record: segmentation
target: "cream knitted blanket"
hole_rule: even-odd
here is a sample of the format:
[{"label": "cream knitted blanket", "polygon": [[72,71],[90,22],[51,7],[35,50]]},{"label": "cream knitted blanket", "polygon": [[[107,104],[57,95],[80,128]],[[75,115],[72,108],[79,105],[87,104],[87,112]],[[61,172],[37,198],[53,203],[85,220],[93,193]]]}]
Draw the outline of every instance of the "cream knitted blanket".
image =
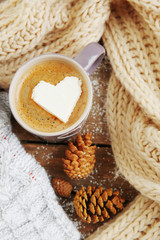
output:
[{"label": "cream knitted blanket", "polygon": [[102,37],[108,55],[113,68],[113,72],[108,86],[106,107],[107,111],[107,118],[115,160],[121,172],[126,178],[140,193],[140,194],[124,212],[111,222],[106,224],[87,239],[93,239],[122,240],[126,239],[155,240],[160,239],[160,130],[160,60],[160,4],[159,0],[75,0],[62,1],[58,0],[8,0],[0,3],[0,86],[7,89],[11,80],[12,76],[16,69],[28,59],[37,55],[48,52],[57,52],[72,56],[76,55],[88,42],[97,41]]},{"label": "cream knitted blanket", "polygon": [[10,117],[10,112],[8,100],[8,94],[0,91],[0,240],[52,240],[50,239],[59,240],[80,240],[80,234],[73,224],[69,219],[58,202],[46,172],[34,158],[34,157],[26,153],[16,136],[12,133],[9,115]]}]

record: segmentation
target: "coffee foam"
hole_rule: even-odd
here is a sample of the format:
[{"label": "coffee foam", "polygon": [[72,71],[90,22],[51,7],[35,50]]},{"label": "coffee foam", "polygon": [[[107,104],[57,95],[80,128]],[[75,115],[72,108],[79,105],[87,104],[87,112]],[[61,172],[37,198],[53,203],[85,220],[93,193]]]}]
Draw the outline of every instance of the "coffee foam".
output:
[{"label": "coffee foam", "polygon": [[[67,63],[61,61],[49,60],[51,61],[46,61],[33,66],[30,70],[25,73],[21,79],[18,97],[16,97],[16,106],[17,110],[23,121],[27,123],[30,127],[36,130],[43,132],[55,132],[63,130],[73,125],[80,117],[84,111],[87,103],[88,96],[87,87],[84,79],[80,73],[72,66]],[[82,85],[82,93],[67,123],[64,123],[52,115],[47,112],[35,103],[31,98],[32,91],[35,86],[42,80],[43,80],[55,85],[59,83],[65,76],[74,76],[81,79]]]}]

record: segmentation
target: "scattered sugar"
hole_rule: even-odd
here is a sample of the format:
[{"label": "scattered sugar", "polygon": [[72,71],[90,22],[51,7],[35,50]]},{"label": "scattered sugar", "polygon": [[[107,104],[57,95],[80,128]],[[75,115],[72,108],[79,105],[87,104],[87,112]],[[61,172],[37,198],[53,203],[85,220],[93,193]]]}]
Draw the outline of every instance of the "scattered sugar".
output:
[{"label": "scattered sugar", "polygon": [[72,220],[73,224],[79,231],[83,232],[83,237],[85,238],[87,237],[89,233],[91,233],[92,230],[90,228],[88,234],[87,231],[88,224],[83,222],[75,213],[74,205],[73,204],[73,200],[71,198],[67,199],[60,197],[58,199],[60,204],[65,211],[67,212],[67,216]]},{"label": "scattered sugar", "polygon": [[[108,142],[109,140],[109,136],[107,128],[106,117],[106,105],[105,107],[106,99],[106,92],[108,84],[108,80],[110,76],[111,69],[109,63],[107,56],[92,75],[91,78],[94,93],[93,98],[93,103],[92,108],[90,114],[90,122],[86,122],[86,123],[82,131],[82,135],[89,130],[90,128],[93,136],[93,139],[97,139],[97,137],[100,133],[102,139]],[[105,153],[100,160],[102,162],[97,161],[94,169],[87,179],[87,182],[82,180],[82,186],[84,181],[87,185],[98,186],[103,186],[105,189],[110,187],[114,189],[117,185],[117,188],[123,196],[123,185],[126,181],[124,179],[121,175],[118,168],[116,166],[115,162],[111,162],[111,159],[114,159],[113,154],[110,148],[104,147]],[[79,217],[75,213],[75,211],[73,203],[73,199],[74,195],[70,198],[65,198],[59,197],[57,198],[60,204],[67,214],[72,221],[75,226],[79,231],[83,232],[83,237],[86,238],[91,232],[95,230],[95,228],[88,227],[88,224],[81,221]],[[53,152],[48,152],[48,148],[45,146],[37,146],[37,147],[34,153],[35,158],[41,152],[41,158],[45,164],[50,164],[54,158]],[[127,197],[129,200],[133,199],[133,192],[132,194],[133,189],[130,187],[127,192]],[[105,177],[99,174],[105,166],[106,172]],[[74,184],[74,191],[80,190],[80,186]],[[107,170],[107,164],[114,164],[111,166]],[[49,176],[50,179],[53,176]],[[99,149],[99,147],[96,148]]]},{"label": "scattered sugar", "polygon": [[[113,190],[120,190],[120,194],[123,198],[123,192],[124,186],[126,182],[120,173],[114,162],[112,163],[113,165],[112,170],[110,170],[110,166],[108,170],[106,162],[110,162],[111,165],[111,156],[113,156],[111,149],[106,147],[105,149],[106,153],[103,157],[103,161],[99,162],[97,158],[97,161],[95,167],[91,174],[87,177],[87,181],[83,180],[84,179],[81,180],[82,184],[85,183],[84,186],[89,186],[89,185],[98,187],[101,186],[105,188],[113,188]],[[89,225],[81,220],[76,214],[73,203],[74,193],[71,198],[67,199],[66,198],[58,197],[60,205],[61,205],[67,214],[68,216],[72,221],[75,226],[79,231],[83,233],[83,237],[86,238],[91,234],[91,232],[96,230],[96,226],[95,228],[93,224],[91,228]],[[133,191],[132,187],[128,187],[130,188],[127,188],[127,194],[125,191],[125,198],[129,200],[130,202],[133,198]],[[74,187],[74,192],[78,191],[81,187],[75,184]],[[102,175],[98,174],[104,169],[104,165],[106,170],[106,175]],[[103,224],[99,224],[99,226],[101,225]]]},{"label": "scattered sugar", "polygon": [[35,151],[34,151],[33,155],[36,159],[37,154],[38,156],[40,152],[42,154],[38,157],[42,159],[40,160],[44,160],[42,161],[46,163],[45,164],[49,165],[52,160],[54,159],[54,155],[52,151],[50,152],[48,152],[48,150],[47,146],[43,146],[44,145],[40,146],[37,146]]},{"label": "scattered sugar", "polygon": [[93,101],[92,108],[90,114],[90,122],[86,122],[85,126],[82,132],[84,134],[87,130],[91,128],[92,132],[93,138],[97,136],[99,134],[104,137],[105,141],[109,140],[109,135],[107,130],[106,115],[106,109],[105,105],[106,101],[106,93],[111,70],[107,56],[106,56],[103,61],[97,68],[93,74],[90,76],[93,88]]}]

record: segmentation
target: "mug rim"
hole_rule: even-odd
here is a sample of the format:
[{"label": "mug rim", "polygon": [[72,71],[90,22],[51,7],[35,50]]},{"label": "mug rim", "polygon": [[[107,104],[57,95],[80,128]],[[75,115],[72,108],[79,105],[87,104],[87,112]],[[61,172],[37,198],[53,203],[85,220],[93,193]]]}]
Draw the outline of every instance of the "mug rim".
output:
[{"label": "mug rim", "polygon": [[[42,54],[38,56],[32,58],[27,61],[20,66],[14,75],[11,81],[11,83],[9,89],[9,103],[11,111],[14,117],[19,124],[26,130],[34,135],[36,135],[42,137],[58,137],[62,135],[67,135],[65,134],[70,133],[80,126],[86,119],[88,116],[91,109],[93,98],[93,90],[91,81],[87,73],[81,65],[73,59],[69,57],[62,54],[54,53],[45,53],[47,54]],[[88,94],[88,98],[86,106],[81,116],[80,117],[74,124],[67,128],[63,130],[55,132],[45,132],[39,131],[31,127],[25,123],[18,113],[18,112],[15,105],[15,93],[17,86],[19,80],[20,82],[20,77],[26,72],[25,67],[26,67],[32,63],[36,63],[33,66],[41,62],[36,62],[36,60],[40,59],[46,61],[52,59],[57,59],[68,61],[74,66],[76,66],[76,68],[84,78],[85,82],[86,82]],[[19,73],[20,75],[19,77],[18,78]],[[31,67],[30,65],[29,70]],[[20,73],[22,71],[21,75]],[[49,57],[48,59],[46,58]]]}]

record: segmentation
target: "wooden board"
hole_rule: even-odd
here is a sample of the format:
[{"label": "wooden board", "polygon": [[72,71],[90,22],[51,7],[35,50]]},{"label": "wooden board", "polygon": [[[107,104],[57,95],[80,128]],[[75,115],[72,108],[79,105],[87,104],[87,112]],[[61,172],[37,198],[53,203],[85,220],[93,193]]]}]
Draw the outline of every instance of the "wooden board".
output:
[{"label": "wooden board", "polygon": [[[127,204],[133,200],[137,194],[137,191],[121,176],[117,170],[116,165],[112,151],[107,127],[105,103],[106,99],[106,94],[108,83],[109,78],[111,73],[111,67],[108,60],[107,55],[103,61],[91,77],[94,92],[93,105],[91,111],[87,120],[81,132],[82,135],[86,132],[91,132],[93,135],[93,144],[97,144],[96,153],[96,164],[94,169],[92,173],[88,178],[81,180],[72,180],[64,173],[61,160],[64,155],[67,144],[66,142],[59,143],[55,144],[43,142],[38,138],[30,134],[20,127],[12,116],[12,125],[13,131],[17,136],[28,153],[32,154],[36,159],[46,170],[50,178],[55,177],[59,177],[64,179],[70,182],[74,186],[74,191],[79,190],[82,185],[85,186],[91,185],[98,186],[102,186],[105,188],[110,188],[119,189],[121,194],[126,200]],[[87,224],[81,221],[79,217],[76,214],[73,205],[74,192],[71,197],[72,198],[67,199],[57,196],[58,201],[62,206],[64,210],[75,225],[82,234],[83,237],[87,237],[100,226],[104,223],[91,224]]]},{"label": "wooden board", "polygon": [[[120,193],[123,198],[125,198],[127,204],[132,201],[137,194],[137,192],[119,173],[115,163],[112,151],[110,146],[98,146],[96,149],[96,162],[94,170],[88,178],[80,180],[72,180],[64,173],[61,159],[65,156],[65,150],[67,146],[65,145],[54,145],[50,144],[50,145],[28,143],[24,143],[23,145],[28,153],[32,154],[40,163],[47,171],[50,177],[59,177],[66,180],[71,183],[74,188],[74,192],[80,189],[81,186],[86,186],[86,187],[90,185],[95,186],[102,186],[105,188],[109,188],[111,187],[116,190],[116,189],[120,190]],[[70,199],[63,198],[58,196],[58,200],[69,217],[74,223],[81,233],[86,237],[92,232],[102,225],[102,223],[93,224],[89,224],[82,222],[76,214],[74,208],[73,203],[73,199],[75,194],[73,193]]]}]

